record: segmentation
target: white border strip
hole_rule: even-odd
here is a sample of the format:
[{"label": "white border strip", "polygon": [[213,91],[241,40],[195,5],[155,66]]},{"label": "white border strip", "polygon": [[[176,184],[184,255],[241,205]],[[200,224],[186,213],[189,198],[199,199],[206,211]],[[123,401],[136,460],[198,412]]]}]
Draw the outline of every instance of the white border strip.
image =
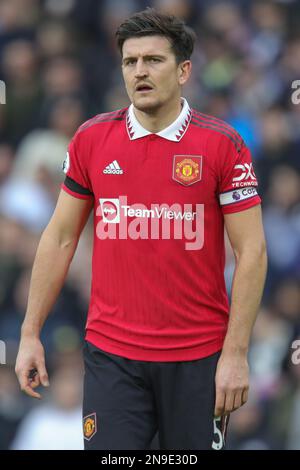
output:
[{"label": "white border strip", "polygon": [[237,203],[255,196],[258,195],[257,191],[255,187],[251,186],[252,187],[246,187],[233,190],[219,195],[220,204],[223,206],[224,205],[232,204],[233,203]]}]

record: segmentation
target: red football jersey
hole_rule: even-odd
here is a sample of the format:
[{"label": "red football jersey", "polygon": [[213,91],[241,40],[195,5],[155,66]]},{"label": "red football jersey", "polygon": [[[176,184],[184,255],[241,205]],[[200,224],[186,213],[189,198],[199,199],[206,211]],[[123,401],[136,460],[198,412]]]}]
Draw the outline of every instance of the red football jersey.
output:
[{"label": "red football jersey", "polygon": [[181,361],[198,359],[212,354],[221,349],[227,331],[229,307],[224,278],[225,255],[223,214],[244,210],[262,202],[256,190],[257,183],[249,150],[238,133],[223,121],[196,111],[182,97],[182,111],[176,120],[163,131],[153,134],[143,128],[135,117],[133,105],[117,111],[98,115],[81,126],[71,141],[63,167],[66,175],[62,188],[76,198],[94,198],[94,236],[91,296],[86,327],[86,339],[105,351],[131,359],[146,361]]}]

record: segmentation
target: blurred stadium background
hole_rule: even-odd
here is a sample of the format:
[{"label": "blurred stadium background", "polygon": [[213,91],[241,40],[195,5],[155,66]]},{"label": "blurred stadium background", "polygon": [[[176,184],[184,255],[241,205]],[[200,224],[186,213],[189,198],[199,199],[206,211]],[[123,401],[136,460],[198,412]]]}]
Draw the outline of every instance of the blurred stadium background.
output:
[{"label": "blurred stadium background", "polygon": [[[292,103],[292,82],[300,78],[300,2],[291,0],[274,1],[152,0],[0,0],[0,79],[6,83],[6,103],[0,106],[0,338],[7,345],[7,365],[0,365],[0,449],[79,449],[83,446],[81,434],[81,392],[82,375],[81,348],[89,294],[92,232],[90,220],[82,236],[65,285],[43,331],[42,338],[45,348],[51,387],[42,391],[44,399],[38,402],[21,394],[14,372],[21,323],[25,312],[31,269],[39,238],[53,211],[63,177],[61,167],[69,140],[82,122],[96,114],[120,108],[128,104],[120,71],[120,60],[114,41],[115,28],[126,16],[147,6],[154,6],[182,17],[195,29],[199,38],[193,56],[193,76],[183,93],[193,107],[223,119],[235,126],[251,149],[263,202],[264,224],[268,244],[269,268],[263,302],[253,335],[250,353],[251,391],[248,404],[231,415],[228,439],[229,449],[300,449],[300,366],[292,363],[292,344],[300,335],[300,106]],[[229,293],[234,264],[232,253],[227,243],[226,279]]]}]

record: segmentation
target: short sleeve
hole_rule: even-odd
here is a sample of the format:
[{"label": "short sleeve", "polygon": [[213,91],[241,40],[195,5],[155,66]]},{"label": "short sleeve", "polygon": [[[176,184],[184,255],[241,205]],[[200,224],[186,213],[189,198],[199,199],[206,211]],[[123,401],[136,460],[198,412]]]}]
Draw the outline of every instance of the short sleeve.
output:
[{"label": "short sleeve", "polygon": [[90,182],[88,177],[88,173],[83,155],[82,147],[84,143],[81,143],[81,148],[78,141],[78,134],[77,132],[69,144],[65,159],[62,165],[62,169],[66,176],[64,181],[61,186],[62,189],[73,196],[81,199],[85,199],[93,197],[93,193]]},{"label": "short sleeve", "polygon": [[220,167],[219,196],[219,201],[223,213],[231,213],[244,210],[261,203],[261,199],[258,193],[258,182],[253,167],[252,157],[249,148],[243,143],[241,149],[234,149],[236,151],[226,152]]}]

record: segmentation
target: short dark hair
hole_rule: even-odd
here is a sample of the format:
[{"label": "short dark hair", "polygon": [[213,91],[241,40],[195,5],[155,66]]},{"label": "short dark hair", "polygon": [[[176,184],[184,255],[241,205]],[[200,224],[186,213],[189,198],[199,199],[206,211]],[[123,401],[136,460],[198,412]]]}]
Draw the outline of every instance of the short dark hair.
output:
[{"label": "short dark hair", "polygon": [[154,35],[164,36],[170,41],[172,49],[176,58],[176,62],[179,63],[185,60],[189,60],[193,51],[196,36],[193,30],[184,23],[184,21],[174,16],[161,13],[154,9],[148,7],[147,9],[136,13],[121,24],[117,29],[116,34],[118,48],[122,56],[122,50],[125,40],[130,38]]}]

